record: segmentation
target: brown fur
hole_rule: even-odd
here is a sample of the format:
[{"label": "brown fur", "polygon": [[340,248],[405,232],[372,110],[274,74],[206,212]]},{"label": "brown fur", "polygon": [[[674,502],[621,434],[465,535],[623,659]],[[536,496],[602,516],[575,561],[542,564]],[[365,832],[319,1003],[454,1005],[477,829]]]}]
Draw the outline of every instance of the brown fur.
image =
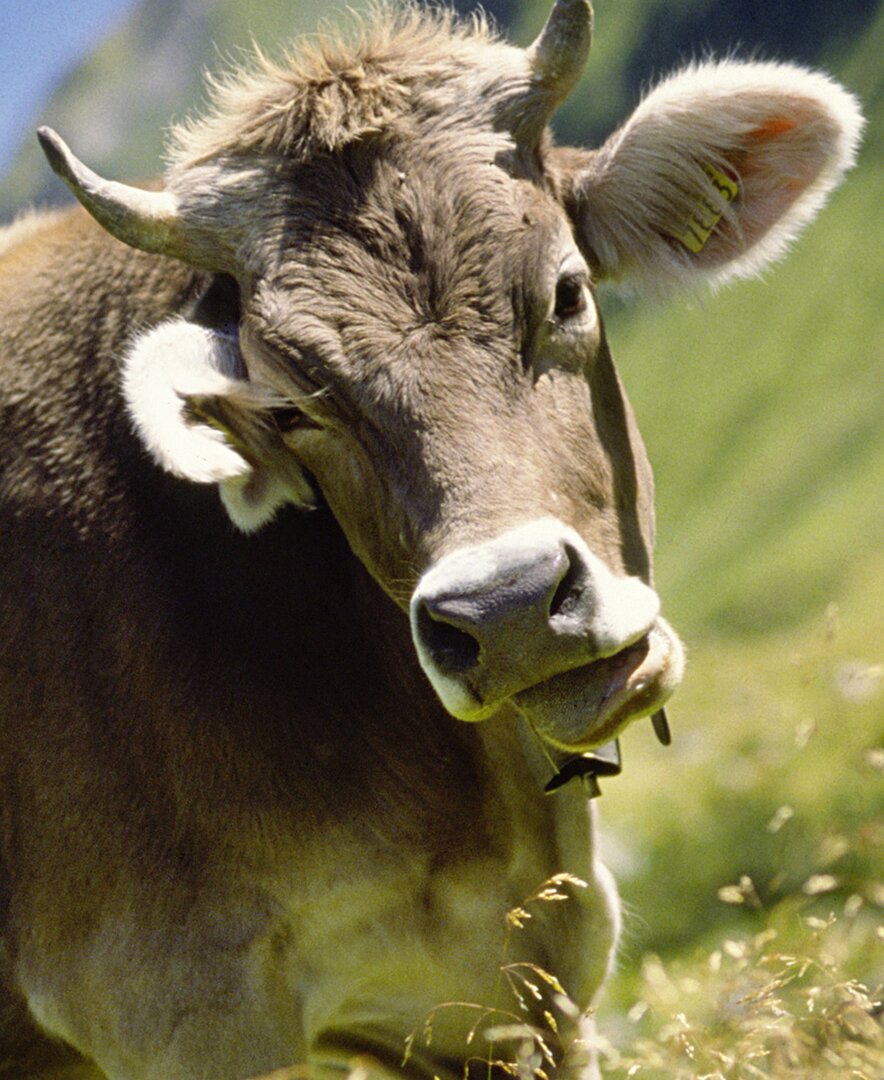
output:
[{"label": "brown fur", "polygon": [[[408,859],[430,893],[421,901],[434,936],[458,933],[443,910],[449,901],[432,883],[472,864],[488,906],[492,943],[504,911],[564,864],[561,851],[539,837],[555,831],[531,764],[522,759],[512,718],[479,730],[445,717],[416,665],[406,622],[352,559],[329,512],[288,513],[255,538],[234,532],[212,492],[165,477],[147,460],[131,432],[118,398],[116,360],[129,333],[190,304],[201,279],[187,268],[126,250],[77,213],[46,226],[42,244],[14,259],[14,284],[4,289],[2,473],[4,512],[0,766],[7,1017],[49,995],[81,1003],[62,1025],[37,1009],[42,1022],[89,1055],[108,1053],[89,1026],[102,1015],[87,957],[102,923],[136,920],[107,993],[152,1039],[163,1039],[166,995],[140,957],[139,935],[173,927],[165,946],[186,951],[209,930],[211,898],[224,896],[239,933],[262,941],[271,926],[291,935],[278,882],[312,873],[320,891],[360,873],[351,850],[358,843],[359,862]],[[287,1057],[255,1059],[250,1039],[220,1032],[205,1018],[211,1076],[237,1076],[286,1063]],[[410,1026],[438,1001],[417,997],[397,1023],[389,1049],[368,1030],[359,1045],[394,1063]],[[43,1053],[10,1018],[7,1076],[32,1076],[27,1055]],[[194,984],[192,1009],[224,995],[222,972]],[[569,967],[567,920],[559,926],[561,958],[531,944],[531,954],[551,967]],[[25,312],[41,319],[41,349],[25,333]],[[294,994],[290,1020],[295,1058],[299,1024]],[[497,945],[491,946],[487,993],[492,992]],[[454,997],[460,977],[455,963],[446,995]]]},{"label": "brown fur", "polygon": [[[383,11],[346,46],[331,38],[217,84],[208,115],[175,134],[168,190],[203,242],[196,263],[237,276],[231,281],[122,247],[79,212],[29,220],[0,235],[0,642],[0,1075],[22,1078],[75,1059],[113,1080],[236,1080],[300,1060],[323,1079],[368,1053],[379,1076],[461,1077],[473,1015],[448,1009],[436,1014],[433,1042],[400,1067],[404,1037],[436,1006],[455,999],[511,1008],[497,997],[505,914],[551,875],[567,870],[588,882],[570,902],[536,912],[509,956],[553,970],[582,1008],[590,1005],[609,964],[617,927],[614,891],[596,860],[584,794],[574,785],[544,797],[555,756],[507,698],[484,724],[463,724],[443,709],[420,667],[403,609],[432,571],[536,522],[557,521],[589,577],[565,598],[579,605],[595,585],[648,602],[653,536],[652,481],[640,436],[613,366],[583,258],[601,275],[617,270],[617,236],[631,259],[708,274],[674,246],[669,223],[706,196],[702,154],[715,145],[717,103],[705,116],[712,133],[687,164],[657,161],[664,179],[678,176],[679,198],[647,220],[597,219],[647,156],[641,132],[667,130],[652,100],[623,160],[617,137],[601,153],[553,150],[524,118],[538,105],[529,56],[447,16]],[[590,699],[562,697],[560,674],[602,694],[611,675],[583,626],[572,653],[519,683],[550,716]],[[590,1080],[595,1068],[563,1018],[557,1080]],[[759,116],[813,86],[799,77],[751,99]],[[825,121],[807,176],[834,175]],[[582,308],[561,314],[560,285],[576,273]],[[744,208],[735,200],[726,253],[712,256],[728,259]],[[777,146],[764,147],[765,178],[775,170]],[[774,212],[763,204],[744,220],[765,221]],[[702,113],[689,86],[674,95]],[[633,646],[628,624],[611,651]]]}]

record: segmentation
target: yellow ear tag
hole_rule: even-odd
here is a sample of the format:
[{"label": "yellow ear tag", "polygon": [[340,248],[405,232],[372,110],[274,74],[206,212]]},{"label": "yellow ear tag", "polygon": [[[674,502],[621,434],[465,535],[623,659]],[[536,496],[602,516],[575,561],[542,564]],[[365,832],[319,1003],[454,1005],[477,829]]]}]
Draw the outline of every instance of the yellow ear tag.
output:
[{"label": "yellow ear tag", "polygon": [[194,420],[201,422],[222,434],[229,445],[244,456],[248,453],[246,445],[238,435],[218,417],[206,409],[196,395],[187,399],[187,410]]},{"label": "yellow ear tag", "polygon": [[[706,198],[702,198],[683,231],[670,233],[694,254],[700,253],[708,241],[722,216],[722,211]],[[702,166],[708,178],[724,200],[728,203],[732,203],[738,195],[739,189],[735,181],[707,163]]]}]

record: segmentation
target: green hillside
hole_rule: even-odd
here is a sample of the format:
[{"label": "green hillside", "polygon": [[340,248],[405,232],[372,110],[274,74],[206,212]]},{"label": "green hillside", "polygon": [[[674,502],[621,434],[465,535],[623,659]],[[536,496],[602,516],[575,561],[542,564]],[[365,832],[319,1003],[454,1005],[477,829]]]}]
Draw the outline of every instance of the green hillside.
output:
[{"label": "green hillside", "polygon": [[[884,951],[874,933],[884,862],[880,748],[884,729],[884,267],[880,231],[884,170],[879,62],[884,24],[880,16],[874,31],[843,58],[843,76],[864,93],[871,126],[859,166],[787,260],[759,282],[663,309],[617,308],[608,322],[614,348],[656,467],[658,515],[657,578],[669,615],[686,637],[690,659],[686,681],[669,708],[676,744],[664,751],[646,731],[626,734],[624,776],[609,784],[601,807],[610,859],[629,909],[620,971],[610,989],[603,1028],[626,1055],[609,1052],[610,1075],[625,1076],[627,1063],[641,1064],[640,1076],[879,1076],[884,1058],[879,1032],[837,1043],[862,1011],[844,987],[855,977],[874,985],[884,977]],[[776,951],[793,952],[813,973],[786,985]],[[753,1054],[757,1072],[711,1070]],[[794,1070],[776,1055],[781,1042],[798,1063]],[[754,1009],[762,984],[771,1000]],[[830,1010],[811,1011],[830,993]],[[775,1024],[780,1035],[752,1035]]]},{"label": "green hillside", "polygon": [[[668,709],[676,737],[670,751],[654,745],[649,731],[626,735],[624,776],[607,786],[602,811],[623,895],[642,918],[629,931],[623,982],[633,994],[637,963],[647,949],[679,956],[739,925],[763,927],[780,901],[797,896],[813,873],[835,872],[839,885],[825,900],[840,908],[854,894],[879,904],[883,836],[870,824],[882,810],[880,760],[874,753],[884,733],[884,543],[884,257],[872,223],[880,220],[883,163],[865,160],[788,261],[767,277],[691,307],[685,304],[613,318],[610,333],[657,471],[658,582],[671,618],[684,634],[691,655],[686,681]],[[719,887],[750,875],[764,906],[737,912],[716,899]],[[884,974],[881,949],[852,959],[870,980]],[[767,828],[782,805],[793,814],[782,835]]]},{"label": "green hillside", "polygon": [[[556,123],[561,139],[602,138],[635,101],[641,83],[683,58],[741,41],[747,51],[824,65],[861,95],[870,123],[859,165],[788,259],[758,281],[712,296],[678,298],[666,306],[607,297],[608,333],[656,469],[658,517],[657,577],[666,613],[686,638],[690,660],[685,684],[670,704],[674,746],[660,748],[646,723],[625,734],[623,776],[606,782],[600,808],[608,860],[620,884],[628,909],[621,961],[602,1020],[610,1075],[650,1077],[876,1077],[884,1057],[849,981],[884,979],[884,957],[873,914],[884,904],[881,778],[884,717],[884,261],[880,231],[884,175],[884,5],[864,2],[763,5],[744,0],[597,0],[596,41],[588,75]],[[226,50],[252,33],[266,43],[286,28],[312,27],[321,5],[218,4],[194,39],[194,62],[176,100],[145,97],[104,158],[89,158],[76,133],[89,128],[99,100],[121,96],[133,50],[159,66],[170,35],[156,11],[171,19],[178,0],[162,0],[114,37],[45,110],[91,163],[128,176],[154,171],[164,122],[196,99],[196,72],[214,53],[210,37]],[[775,950],[807,960],[807,971],[776,991],[782,1013],[753,1011],[768,999],[742,999],[771,973]],[[529,41],[544,19],[548,0],[488,4],[519,41]],[[48,172],[35,155],[23,158],[0,194],[0,208],[38,193]],[[774,1029],[789,1036],[798,1065],[776,1055]],[[715,1059],[735,1049],[759,1072]]]},{"label": "green hillside", "polygon": [[[808,1052],[793,1072],[770,1051],[776,1039],[755,1046],[746,1032],[773,1024],[775,1017],[722,1006],[778,982],[772,967],[724,957],[725,972],[709,974],[726,941],[740,949],[758,933],[772,936],[766,950],[794,950],[816,972],[809,985],[821,995],[827,958],[831,993],[855,976],[874,984],[884,977],[884,951],[873,933],[884,860],[880,748],[884,729],[884,260],[880,236],[884,167],[880,58],[884,42],[884,19],[879,11],[875,24],[852,47],[832,49],[839,75],[862,94],[870,124],[861,163],[787,260],[759,281],[665,307],[614,306],[608,331],[656,469],[658,518],[657,576],[668,614],[684,634],[690,657],[686,681],[669,708],[676,744],[664,751],[646,730],[626,734],[624,776],[608,784],[601,808],[609,856],[632,918],[627,919],[621,967],[609,993],[604,1029],[627,1055],[611,1075],[626,1075],[626,1063],[642,1063],[641,1077],[699,1076],[721,1065],[714,1053],[737,1047],[737,1057],[764,1051],[754,1065],[769,1077],[878,1076],[884,1058],[880,1043],[857,1042],[871,1055],[849,1073],[850,1052],[825,1060],[826,1038],[816,1043],[804,983],[776,990],[787,1045]],[[752,884],[741,903],[721,901],[742,879]],[[813,922],[834,918],[823,934]]]},{"label": "green hillside", "polygon": [[884,162],[867,161],[856,171],[790,257],[763,281],[741,286],[690,307],[683,303],[612,320],[617,352],[657,469],[660,546],[658,570],[674,614],[710,635],[761,635],[783,631],[806,620],[848,588],[855,562],[879,547],[884,531],[884,443],[882,365],[884,358],[884,260],[873,226],[880,213]]}]

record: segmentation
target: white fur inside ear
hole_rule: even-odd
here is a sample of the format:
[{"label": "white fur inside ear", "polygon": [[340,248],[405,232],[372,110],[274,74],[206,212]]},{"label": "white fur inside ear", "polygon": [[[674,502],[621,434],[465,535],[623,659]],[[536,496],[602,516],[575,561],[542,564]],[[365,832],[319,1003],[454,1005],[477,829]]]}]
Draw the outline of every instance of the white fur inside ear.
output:
[{"label": "white fur inside ear", "polygon": [[305,501],[289,489],[285,484],[265,470],[259,469],[247,475],[223,481],[219,485],[220,496],[230,519],[238,529],[246,533],[255,532],[270,522],[282,506],[288,503],[303,505]]},{"label": "white fur inside ear", "polygon": [[247,477],[252,468],[229,443],[222,432],[207,424],[190,421],[185,414],[185,395],[224,395],[236,388],[238,380],[233,378],[241,369],[241,360],[235,340],[176,317],[136,338],[124,359],[122,367],[122,388],[127,407],[139,436],[158,463],[174,475],[200,483],[212,483]]}]

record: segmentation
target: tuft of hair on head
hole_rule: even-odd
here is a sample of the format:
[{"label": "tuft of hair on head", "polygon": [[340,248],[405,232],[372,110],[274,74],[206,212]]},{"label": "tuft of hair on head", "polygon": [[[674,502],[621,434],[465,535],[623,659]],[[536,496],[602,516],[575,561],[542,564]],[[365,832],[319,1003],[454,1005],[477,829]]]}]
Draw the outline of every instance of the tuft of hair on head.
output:
[{"label": "tuft of hair on head", "polygon": [[363,12],[350,12],[349,21],[331,23],[312,35],[303,36],[274,60],[255,43],[243,61],[229,64],[225,72],[206,76],[208,103],[204,111],[172,128],[165,156],[172,171],[197,166],[212,158],[273,155],[301,161],[315,153],[328,153],[356,139],[385,130],[397,117],[408,116],[416,86],[440,85],[461,75],[466,67],[477,65],[482,51],[500,40],[486,16],[480,12],[461,20],[453,10],[377,0]]}]

